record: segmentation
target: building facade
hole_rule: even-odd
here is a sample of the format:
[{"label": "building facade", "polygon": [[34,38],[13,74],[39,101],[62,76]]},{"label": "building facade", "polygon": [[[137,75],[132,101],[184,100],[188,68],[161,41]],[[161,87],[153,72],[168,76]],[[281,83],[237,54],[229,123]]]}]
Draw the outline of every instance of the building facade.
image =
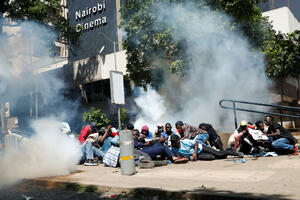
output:
[{"label": "building facade", "polygon": [[[272,25],[275,31],[287,34],[295,31],[300,29],[300,23],[293,12],[288,8],[290,7],[296,10],[300,11],[300,1],[296,1],[290,0],[292,1],[270,1],[265,4],[268,5],[272,5],[271,9],[276,6],[279,8],[272,9],[265,12],[263,12],[263,16],[268,17],[270,22]],[[276,81],[275,87],[273,88],[272,99],[274,103],[282,102],[289,103],[296,106],[299,104],[298,101],[300,98],[300,80],[296,78],[289,76],[282,82]],[[287,7],[284,5],[288,5],[289,7]],[[279,6],[284,6],[280,8]],[[298,2],[299,4],[295,3]],[[300,12],[296,13],[299,14]]]}]

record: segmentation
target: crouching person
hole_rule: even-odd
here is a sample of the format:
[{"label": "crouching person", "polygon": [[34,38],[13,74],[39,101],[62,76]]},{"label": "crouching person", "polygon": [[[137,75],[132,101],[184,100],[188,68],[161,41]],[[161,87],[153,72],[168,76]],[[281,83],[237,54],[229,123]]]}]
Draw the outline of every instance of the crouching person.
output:
[{"label": "crouching person", "polygon": [[268,116],[265,118],[265,122],[269,127],[266,135],[269,137],[273,137],[274,140],[271,145],[275,150],[277,153],[282,154],[289,154],[293,153],[294,155],[298,155],[298,147],[295,145],[297,141],[295,137],[287,130],[278,123],[272,120],[274,119],[270,116]]},{"label": "crouching person", "polygon": [[223,159],[227,158],[228,155],[232,155],[236,156],[243,157],[243,154],[239,152],[235,152],[228,150],[223,151],[223,150],[218,151],[206,145],[203,145],[199,143],[195,140],[183,139],[185,140],[180,140],[179,136],[175,135],[172,135],[171,138],[172,151],[176,157],[177,156],[186,157],[193,161],[200,160],[206,160]]},{"label": "crouching person", "polygon": [[85,166],[97,166],[98,164],[99,163],[95,161],[94,158],[96,155],[99,159],[103,159],[105,153],[99,149],[93,146],[91,142],[88,140],[86,140],[81,146],[82,154],[81,163],[85,162],[84,163]]}]

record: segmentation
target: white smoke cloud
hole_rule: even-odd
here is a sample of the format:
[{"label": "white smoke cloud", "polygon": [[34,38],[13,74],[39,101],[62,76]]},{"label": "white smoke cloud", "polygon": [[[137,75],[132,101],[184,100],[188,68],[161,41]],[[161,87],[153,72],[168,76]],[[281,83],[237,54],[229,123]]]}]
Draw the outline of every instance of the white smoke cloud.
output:
[{"label": "white smoke cloud", "polygon": [[[57,37],[54,32],[42,25],[32,22],[26,21],[14,27],[3,27],[4,33],[0,35],[0,102],[3,103],[9,100],[11,109],[11,116],[19,118],[19,124],[23,123],[27,121],[31,128],[24,130],[25,125],[20,127],[18,133],[26,136],[30,135],[29,139],[25,140],[16,148],[9,146],[4,152],[0,152],[0,170],[3,172],[0,176],[0,186],[12,184],[21,179],[48,176],[53,176],[67,174],[74,169],[81,155],[80,147],[77,142],[65,135],[62,135],[59,129],[62,121],[70,121],[73,116],[77,116],[77,102],[73,102],[69,100],[65,99],[61,91],[65,88],[64,82],[54,72],[40,73],[36,73],[37,69],[45,67],[57,61],[50,55],[49,43],[54,42]],[[34,117],[35,97],[36,86],[38,93],[38,102],[40,117],[44,116],[44,118],[36,121],[29,117],[30,109]],[[28,135],[24,134],[32,130]]]},{"label": "white smoke cloud", "polygon": [[[222,98],[260,102],[269,102],[269,96],[268,88],[270,83],[267,79],[265,72],[264,56],[257,52],[253,51],[247,40],[238,33],[232,32],[229,26],[231,19],[225,15],[217,14],[212,11],[206,9],[201,11],[188,5],[184,6],[180,4],[163,4],[156,7],[158,19],[157,23],[161,22],[174,27],[173,37],[180,40],[182,39],[187,42],[187,54],[191,59],[192,67],[181,83],[172,82],[173,76],[169,74],[165,75],[166,80],[162,87],[163,94],[164,104],[161,99],[155,97],[160,94],[150,89],[148,95],[144,95],[137,98],[136,103],[142,110],[137,120],[136,124],[143,120],[151,124],[156,124],[160,122],[173,122],[180,120],[197,126],[202,122],[206,122],[211,123],[219,128],[234,128],[232,111],[224,111],[219,107],[218,103]],[[252,115],[245,113],[238,113],[238,120],[254,120]],[[166,111],[169,113],[162,117],[154,119],[148,116],[155,116],[157,112]],[[145,97],[147,96],[147,104],[143,103],[140,99]]]},{"label": "white smoke cloud", "polygon": [[[35,102],[35,93],[37,88],[39,109],[44,109],[44,113],[50,114],[61,115],[62,120],[66,120],[65,115],[52,108],[50,109],[46,107],[52,104],[53,105],[60,106],[62,102],[69,104],[73,102],[66,102],[62,94],[62,91],[65,86],[64,81],[58,78],[57,72],[37,73],[38,68],[44,68],[60,60],[51,56],[50,55],[50,44],[54,42],[57,37],[56,33],[43,25],[34,22],[26,21],[14,27],[8,27],[4,26],[3,33],[0,38],[0,49],[1,53],[0,58],[0,102],[10,101],[12,111],[16,111],[19,118],[24,114],[28,115],[30,111],[30,103],[33,109],[32,114],[34,114]],[[27,101],[26,105],[19,105],[24,103]],[[76,102],[72,105],[76,108]],[[77,109],[69,109],[73,111]]]},{"label": "white smoke cloud", "polygon": [[63,135],[60,130],[61,122],[57,121],[53,118],[47,118],[36,121],[32,121],[32,125],[35,132],[31,138],[21,140],[20,145],[17,145],[17,148],[10,146],[6,148],[4,153],[0,157],[0,169],[3,173],[0,174],[0,188],[6,185],[12,184],[22,179],[34,178],[48,176],[52,176],[65,175],[75,170],[75,167],[81,156],[80,146],[77,140],[66,135]]}]

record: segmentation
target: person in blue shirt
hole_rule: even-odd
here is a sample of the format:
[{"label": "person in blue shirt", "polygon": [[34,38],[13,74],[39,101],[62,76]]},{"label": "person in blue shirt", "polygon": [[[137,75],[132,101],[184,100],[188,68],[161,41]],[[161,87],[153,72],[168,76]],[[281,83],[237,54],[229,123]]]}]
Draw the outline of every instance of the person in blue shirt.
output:
[{"label": "person in blue shirt", "polygon": [[193,161],[200,160],[206,160],[223,159],[227,158],[227,155],[230,155],[242,157],[245,156],[240,152],[234,152],[230,150],[222,150],[218,151],[206,145],[199,144],[196,140],[192,140],[188,139],[180,140],[179,136],[177,135],[171,135],[171,139],[172,151],[176,157],[177,156],[186,157]]},{"label": "person in blue shirt", "polygon": [[168,144],[170,141],[170,136],[174,134],[176,134],[176,133],[172,131],[172,127],[170,123],[166,123],[165,126],[165,131],[161,133],[160,139],[159,141],[163,144],[168,145]]}]

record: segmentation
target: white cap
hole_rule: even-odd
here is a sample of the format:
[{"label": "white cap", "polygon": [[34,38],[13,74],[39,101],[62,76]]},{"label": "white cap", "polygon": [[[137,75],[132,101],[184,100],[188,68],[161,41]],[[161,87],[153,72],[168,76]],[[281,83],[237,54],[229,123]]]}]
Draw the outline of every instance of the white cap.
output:
[{"label": "white cap", "polygon": [[70,133],[71,131],[69,124],[65,122],[62,122],[60,128],[61,132],[64,133]]},{"label": "white cap", "polygon": [[113,133],[117,133],[117,129],[113,127],[112,129],[111,127],[111,132]]}]

